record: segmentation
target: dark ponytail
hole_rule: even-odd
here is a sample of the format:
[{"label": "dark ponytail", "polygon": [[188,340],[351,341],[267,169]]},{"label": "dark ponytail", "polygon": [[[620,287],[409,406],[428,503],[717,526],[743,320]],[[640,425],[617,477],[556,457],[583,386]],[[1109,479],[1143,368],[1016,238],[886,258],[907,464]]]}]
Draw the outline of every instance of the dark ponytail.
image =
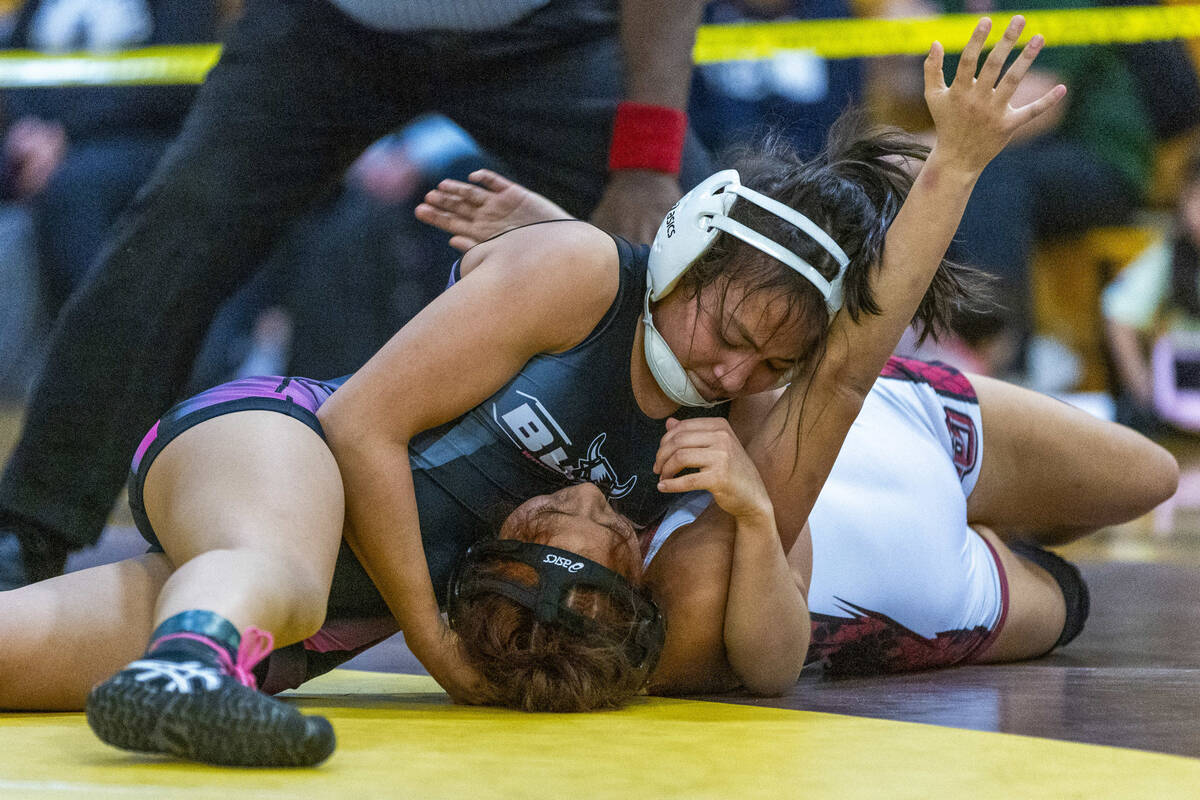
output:
[{"label": "dark ponytail", "polygon": [[[850,259],[844,283],[844,307],[856,323],[863,314],[878,314],[880,309],[871,289],[871,275],[880,265],[886,233],[910,191],[916,173],[930,150],[900,128],[871,125],[864,111],[852,109],[843,113],[830,129],[825,147],[813,160],[802,161],[779,134],[770,134],[762,143],[741,148],[734,161],[743,183],[804,213],[834,237]],[[988,275],[943,259],[912,321],[921,338],[946,330],[958,310],[985,307],[991,296]],[[731,215],[792,249],[827,277],[836,274],[837,265],[828,253],[799,230],[747,203],[738,203]]]}]

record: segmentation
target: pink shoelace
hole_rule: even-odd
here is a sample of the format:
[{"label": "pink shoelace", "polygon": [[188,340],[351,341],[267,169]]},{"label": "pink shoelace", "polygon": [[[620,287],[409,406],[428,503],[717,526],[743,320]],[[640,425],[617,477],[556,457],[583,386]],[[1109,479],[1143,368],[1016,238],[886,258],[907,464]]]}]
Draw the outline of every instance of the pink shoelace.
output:
[{"label": "pink shoelace", "polygon": [[270,632],[251,626],[246,629],[242,636],[236,660],[231,659],[226,649],[210,638],[199,634],[184,632],[168,634],[156,640],[153,644],[156,649],[160,643],[175,639],[187,639],[199,642],[210,647],[215,651],[223,671],[236,679],[243,685],[253,689],[257,689],[257,682],[252,670],[273,651],[273,638]]}]

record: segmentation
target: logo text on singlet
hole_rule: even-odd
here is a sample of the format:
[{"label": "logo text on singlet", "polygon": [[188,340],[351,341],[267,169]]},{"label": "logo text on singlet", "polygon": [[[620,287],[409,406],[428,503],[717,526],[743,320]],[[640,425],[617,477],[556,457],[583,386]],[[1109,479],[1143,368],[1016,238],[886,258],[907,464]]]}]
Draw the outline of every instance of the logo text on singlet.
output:
[{"label": "logo text on singlet", "polygon": [[960,479],[973,470],[976,464],[977,456],[978,438],[974,422],[970,416],[949,408],[945,408],[945,422],[950,435],[953,448],[952,460]]},{"label": "logo text on singlet", "polygon": [[536,397],[517,391],[526,401],[503,413],[493,403],[493,418],[524,454],[575,482],[593,482],[611,499],[623,497],[630,492],[636,483],[637,476],[633,475],[623,482],[619,479],[611,463],[601,452],[607,433],[599,433],[591,442],[584,456],[572,459],[569,449],[573,447],[572,441],[543,404]]}]

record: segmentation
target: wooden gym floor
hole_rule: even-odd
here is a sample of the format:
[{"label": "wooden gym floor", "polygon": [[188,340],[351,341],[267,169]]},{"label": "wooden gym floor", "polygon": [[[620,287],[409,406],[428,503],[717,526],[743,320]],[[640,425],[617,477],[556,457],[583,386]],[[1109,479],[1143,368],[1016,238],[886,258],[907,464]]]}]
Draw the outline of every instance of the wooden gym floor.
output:
[{"label": "wooden gym floor", "polygon": [[[975,666],[902,676],[835,680],[808,671],[787,696],[763,701],[739,694],[681,700],[644,699],[621,711],[581,715],[542,715],[452,706],[396,637],[293,695],[292,703],[330,718],[339,736],[339,750],[318,770],[230,770],[136,756],[105,747],[91,735],[81,714],[0,714],[0,795],[7,797],[227,797],[235,791],[250,797],[608,797],[636,795],[653,798],[830,797],[844,798],[961,796],[990,797],[1198,797],[1200,788],[1200,441],[1168,442],[1186,471],[1177,498],[1143,519],[1095,535],[1062,551],[1080,564],[1092,590],[1092,614],[1082,635],[1064,650],[1037,661],[1004,666]],[[141,552],[142,543],[125,514],[118,511],[99,546],[72,557],[73,568]],[[15,436],[16,412],[0,413],[0,455]]]}]

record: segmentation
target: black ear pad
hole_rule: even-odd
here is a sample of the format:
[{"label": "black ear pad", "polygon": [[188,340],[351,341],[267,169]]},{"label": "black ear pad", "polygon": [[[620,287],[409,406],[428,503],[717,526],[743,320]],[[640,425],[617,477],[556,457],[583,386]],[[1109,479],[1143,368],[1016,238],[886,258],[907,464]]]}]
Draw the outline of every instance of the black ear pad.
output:
[{"label": "black ear pad", "polygon": [[[448,595],[448,613],[451,626],[456,626],[463,603],[469,598],[486,593],[499,594],[534,612],[539,621],[560,625],[577,634],[598,633],[624,649],[632,665],[649,673],[656,664],[665,640],[665,620],[658,607],[644,589],[634,587],[620,574],[600,564],[570,551],[544,545],[506,539],[480,541],[471,546],[460,560],[451,579]],[[616,630],[570,608],[565,604],[570,590],[576,587],[587,587],[603,591],[615,602],[627,605],[630,624],[628,628]],[[507,561],[524,564],[534,569],[538,576],[535,586],[493,573],[481,575],[472,566],[503,563]]]}]

